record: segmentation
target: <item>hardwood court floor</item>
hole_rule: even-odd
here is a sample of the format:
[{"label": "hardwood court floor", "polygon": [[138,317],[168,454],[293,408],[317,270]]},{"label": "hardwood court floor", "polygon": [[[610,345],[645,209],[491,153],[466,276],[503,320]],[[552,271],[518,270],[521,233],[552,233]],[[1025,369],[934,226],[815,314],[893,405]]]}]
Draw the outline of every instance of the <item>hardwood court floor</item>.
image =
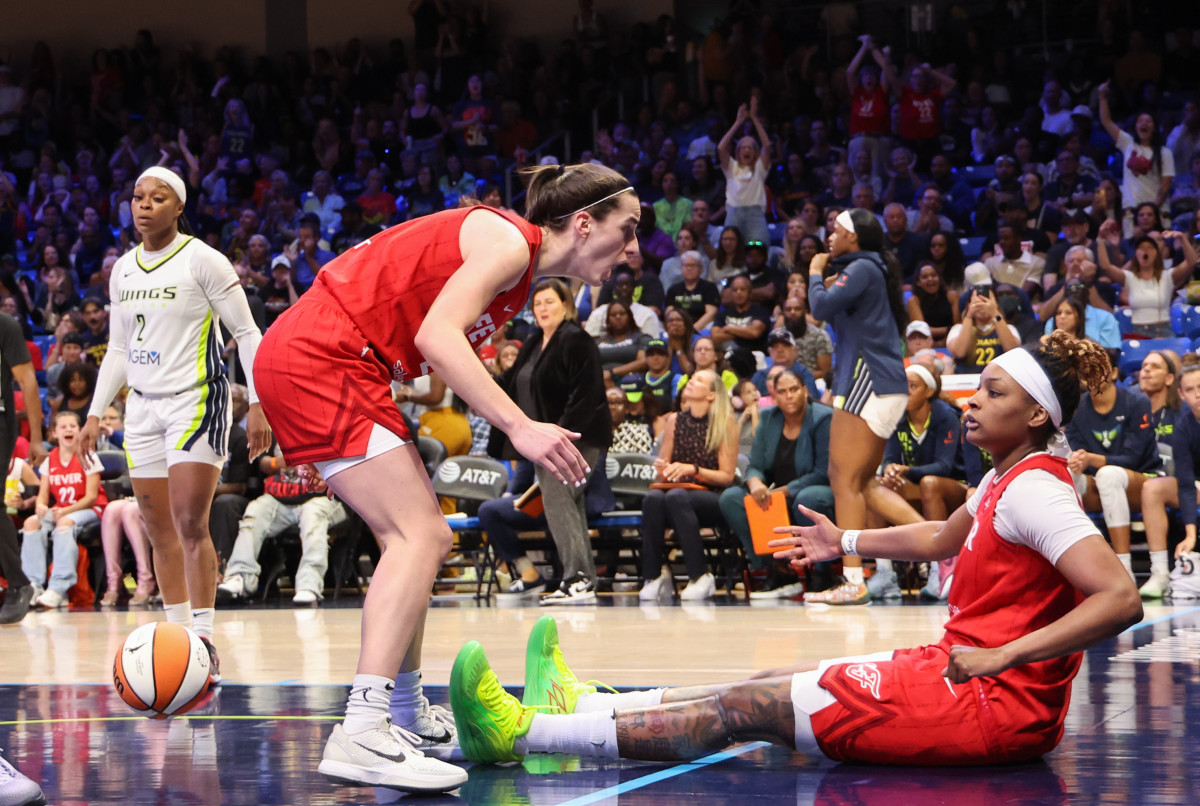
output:
[{"label": "hardwood court floor", "polygon": [[[217,633],[224,677],[219,715],[155,722],[131,715],[111,689],[111,659],[128,631],[162,614],[144,611],[31,613],[22,624],[0,630],[0,744],[13,764],[42,783],[51,804],[332,804],[398,802],[396,792],[333,785],[314,773],[327,734],[340,715],[357,654],[360,610],[333,606],[315,609],[220,610]],[[471,768],[469,783],[451,797],[398,799],[416,804],[658,804],[963,803],[987,799],[1011,803],[1195,803],[1200,781],[1194,761],[1200,748],[1200,606],[1150,606],[1143,624],[1088,653],[1076,684],[1064,742],[1042,763],[1012,768],[936,771],[841,766],[754,743],[690,764],[599,763],[562,756],[537,757],[520,766]],[[759,668],[930,642],[938,638],[946,609],[912,603],[849,609],[730,605],[639,607],[632,595],[614,595],[593,606],[555,609],[565,656],[578,673],[620,687],[700,683],[741,677]],[[503,683],[517,690],[522,683],[525,636],[546,609],[481,607],[458,603],[431,608],[426,634],[424,670],[431,699],[444,703],[450,666],[461,644],[474,638],[483,642]]]}]

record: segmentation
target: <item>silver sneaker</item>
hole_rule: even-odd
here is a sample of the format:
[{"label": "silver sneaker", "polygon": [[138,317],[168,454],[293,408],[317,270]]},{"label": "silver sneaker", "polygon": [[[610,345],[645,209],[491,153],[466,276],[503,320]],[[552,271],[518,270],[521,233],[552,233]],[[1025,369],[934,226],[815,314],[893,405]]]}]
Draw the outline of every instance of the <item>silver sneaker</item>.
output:
[{"label": "silver sneaker", "polygon": [[0,806],[44,806],[46,799],[39,785],[15,769],[7,760],[0,756]]},{"label": "silver sneaker", "polygon": [[439,705],[429,705],[426,699],[422,713],[412,721],[401,728],[421,740],[415,745],[424,755],[444,761],[461,761],[465,759],[458,741],[455,721],[452,712]]},{"label": "silver sneaker", "polygon": [[353,735],[347,734],[341,724],[336,725],[326,745],[318,770],[323,775],[355,785],[379,786],[417,793],[437,793],[450,791],[467,782],[467,774],[465,770],[436,759],[428,758],[417,748],[420,738],[392,724],[390,716],[383,715],[374,728]]},{"label": "silver sneaker", "polygon": [[889,571],[876,571],[866,582],[866,586],[872,600],[897,599],[902,597],[902,592],[898,583],[898,577],[894,570]]}]

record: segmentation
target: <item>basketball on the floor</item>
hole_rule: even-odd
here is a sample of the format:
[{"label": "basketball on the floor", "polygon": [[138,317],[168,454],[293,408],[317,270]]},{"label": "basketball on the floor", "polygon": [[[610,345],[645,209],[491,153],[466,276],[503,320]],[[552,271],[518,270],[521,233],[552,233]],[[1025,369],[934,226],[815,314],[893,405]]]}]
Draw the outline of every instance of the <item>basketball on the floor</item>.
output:
[{"label": "basketball on the floor", "polygon": [[210,684],[210,656],[200,637],[192,630],[174,623],[154,622],[137,628],[125,639],[114,660],[113,673],[114,686],[123,700],[137,712],[151,718],[161,719],[185,713],[204,700]]}]

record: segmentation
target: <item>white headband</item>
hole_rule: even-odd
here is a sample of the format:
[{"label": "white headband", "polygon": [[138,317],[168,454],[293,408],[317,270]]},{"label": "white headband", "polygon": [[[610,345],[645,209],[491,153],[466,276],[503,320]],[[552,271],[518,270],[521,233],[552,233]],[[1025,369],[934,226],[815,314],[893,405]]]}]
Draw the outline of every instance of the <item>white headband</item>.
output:
[{"label": "white headband", "polygon": [[182,179],[175,173],[169,169],[159,166],[152,166],[144,171],[138,178],[138,183],[147,178],[152,178],[160,180],[171,188],[179,198],[181,202],[186,203],[187,197],[185,185]]},{"label": "white headband", "polygon": [[1055,428],[1061,428],[1062,416],[1061,406],[1051,384],[1049,376],[1029,351],[1023,348],[1006,351],[990,363],[1004,370],[1040,405],[1046,409]]},{"label": "white headband", "polygon": [[910,372],[917,375],[925,384],[930,389],[937,390],[937,384],[931,372],[924,366],[920,364],[913,363],[906,367],[906,372]]},{"label": "white headband", "polygon": [[590,208],[616,197],[617,196],[634,189],[632,186],[627,186],[597,201],[588,204],[570,213],[556,217],[555,220],[571,217]]},{"label": "white headband", "polygon": [[844,210],[836,217],[835,222],[842,226],[852,234],[856,234],[855,226],[849,210]]}]

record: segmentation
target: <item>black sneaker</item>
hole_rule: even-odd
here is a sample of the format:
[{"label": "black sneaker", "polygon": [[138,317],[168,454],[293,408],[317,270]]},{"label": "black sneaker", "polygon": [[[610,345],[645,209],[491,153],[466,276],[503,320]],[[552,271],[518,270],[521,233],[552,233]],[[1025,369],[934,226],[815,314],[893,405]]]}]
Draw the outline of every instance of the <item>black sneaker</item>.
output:
[{"label": "black sneaker", "polygon": [[562,582],[557,590],[543,596],[538,603],[542,606],[592,604],[596,602],[595,582],[580,571],[569,579]]},{"label": "black sneaker", "polygon": [[0,607],[0,624],[13,624],[21,621],[28,612],[34,593],[34,587],[31,583],[17,589],[8,589],[3,607]]},{"label": "black sneaker", "polygon": [[761,586],[750,593],[750,600],[771,600],[776,599],[799,598],[805,591],[804,582],[794,575],[784,573],[773,567]]},{"label": "black sneaker", "polygon": [[545,587],[545,580],[539,575],[535,581],[527,581],[518,577],[510,585],[507,589],[501,592],[497,593],[497,597],[516,598],[531,598],[541,594]]},{"label": "black sneaker", "polygon": [[210,640],[201,636],[201,640],[207,649],[210,657],[210,685],[214,686],[218,685],[223,681],[220,672],[220,666],[219,657],[214,645]]}]

